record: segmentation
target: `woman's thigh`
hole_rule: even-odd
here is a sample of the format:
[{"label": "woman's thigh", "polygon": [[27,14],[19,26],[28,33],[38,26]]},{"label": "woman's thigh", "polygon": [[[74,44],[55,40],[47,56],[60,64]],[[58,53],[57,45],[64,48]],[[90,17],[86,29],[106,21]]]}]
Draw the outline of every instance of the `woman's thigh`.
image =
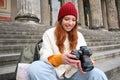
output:
[{"label": "woman's thigh", "polygon": [[32,63],[29,68],[28,71],[29,78],[32,80],[58,80],[56,74],[56,73],[53,67],[49,64],[45,62],[41,61],[36,61]]},{"label": "woman's thigh", "polygon": [[96,68],[93,69],[93,70],[84,74],[79,71],[77,72],[69,79],[67,80],[108,80],[106,76],[103,71],[100,70]]}]

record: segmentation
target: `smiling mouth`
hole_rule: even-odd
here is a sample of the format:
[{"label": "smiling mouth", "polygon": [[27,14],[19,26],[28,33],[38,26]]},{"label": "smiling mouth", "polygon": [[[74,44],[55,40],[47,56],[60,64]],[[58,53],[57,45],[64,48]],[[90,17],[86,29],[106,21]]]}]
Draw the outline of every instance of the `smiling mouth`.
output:
[{"label": "smiling mouth", "polygon": [[71,27],[66,27],[67,29],[71,29]]}]

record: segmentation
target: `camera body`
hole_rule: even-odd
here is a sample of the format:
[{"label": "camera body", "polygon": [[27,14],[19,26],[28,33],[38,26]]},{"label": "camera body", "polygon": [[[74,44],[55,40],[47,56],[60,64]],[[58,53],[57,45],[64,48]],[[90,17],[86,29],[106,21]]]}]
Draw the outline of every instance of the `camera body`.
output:
[{"label": "camera body", "polygon": [[74,59],[82,61],[81,62],[81,66],[83,70],[83,71],[87,72],[92,70],[94,67],[92,62],[91,61],[90,57],[93,53],[92,52],[89,48],[86,47],[88,46],[81,46],[79,50],[73,50],[71,53],[74,55],[76,55],[76,58]]}]

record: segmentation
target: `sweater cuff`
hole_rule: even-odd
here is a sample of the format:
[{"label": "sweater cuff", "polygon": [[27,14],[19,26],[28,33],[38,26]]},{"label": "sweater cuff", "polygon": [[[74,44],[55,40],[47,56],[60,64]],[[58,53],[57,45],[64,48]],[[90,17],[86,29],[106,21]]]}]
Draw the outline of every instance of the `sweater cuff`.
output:
[{"label": "sweater cuff", "polygon": [[48,61],[54,66],[56,67],[59,66],[59,65],[64,63],[62,59],[63,54],[57,54],[53,55],[49,57],[48,56]]}]

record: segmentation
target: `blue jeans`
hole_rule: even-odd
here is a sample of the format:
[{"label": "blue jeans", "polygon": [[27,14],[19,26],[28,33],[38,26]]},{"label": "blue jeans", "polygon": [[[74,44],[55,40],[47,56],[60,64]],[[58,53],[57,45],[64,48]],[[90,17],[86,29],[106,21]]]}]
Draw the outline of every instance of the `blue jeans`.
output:
[{"label": "blue jeans", "polygon": [[78,71],[73,75],[69,78],[65,78],[64,76],[64,79],[59,79],[53,67],[49,64],[45,62],[41,61],[37,61],[33,62],[30,66],[28,70],[28,75],[30,79],[31,80],[108,80],[105,74],[100,70],[96,68],[95,67],[92,71],[86,72],[88,73],[83,74],[79,71]]}]

